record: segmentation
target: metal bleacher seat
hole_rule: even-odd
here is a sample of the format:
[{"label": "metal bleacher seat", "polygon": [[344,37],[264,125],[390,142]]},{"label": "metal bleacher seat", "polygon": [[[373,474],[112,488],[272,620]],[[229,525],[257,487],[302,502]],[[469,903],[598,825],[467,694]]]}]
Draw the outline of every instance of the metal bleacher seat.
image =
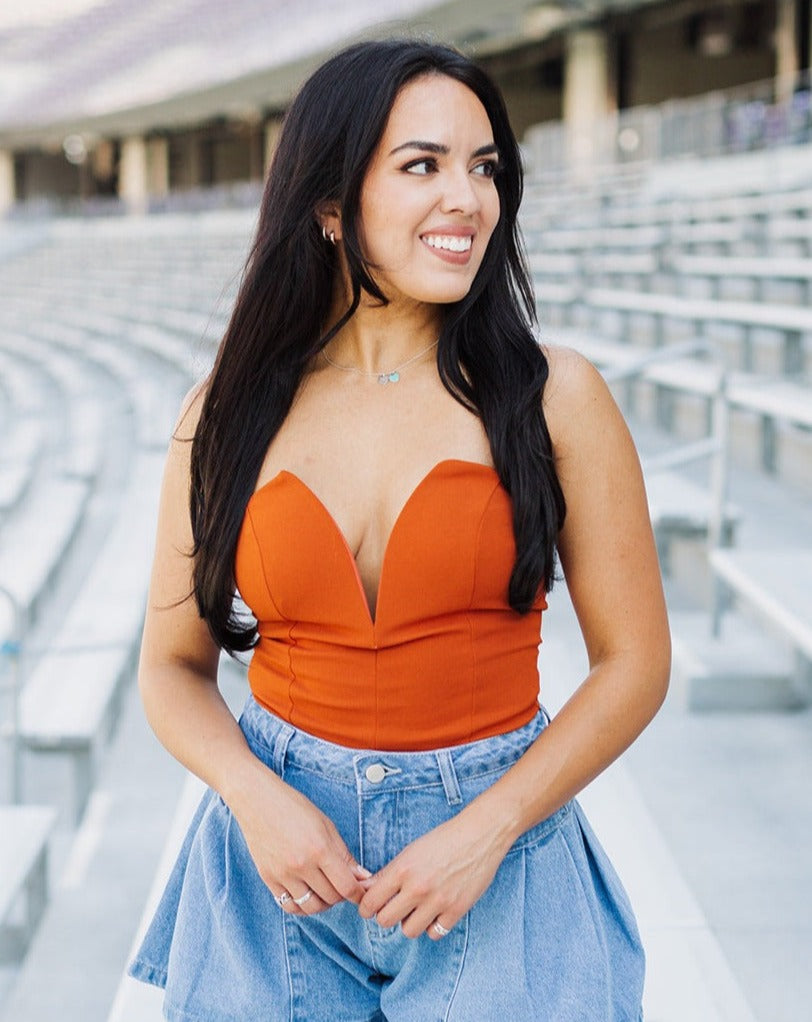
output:
[{"label": "metal bleacher seat", "polygon": [[74,770],[73,815],[77,819],[81,817],[94,782],[95,760],[99,746],[114,724],[122,687],[132,671],[138,644],[148,579],[163,455],[156,451],[141,452],[131,470],[127,489],[122,495],[120,513],[49,646],[21,692],[18,728],[19,739],[28,749],[71,757]]},{"label": "metal bleacher seat", "polygon": [[0,963],[19,961],[24,955],[42,916],[48,898],[48,841],[57,815],[51,807],[13,805],[0,807]]},{"label": "metal bleacher seat", "polygon": [[[807,307],[812,274],[812,193],[808,188],[738,193],[732,179],[729,194],[675,198],[668,202],[614,200],[610,192],[572,235],[594,246],[557,244],[553,230],[553,249],[578,259],[570,296],[547,283],[547,250],[543,234],[532,246],[541,314],[555,324],[543,332],[584,352],[631,398],[640,396],[628,381],[644,381],[657,424],[671,431],[711,429],[714,407],[724,406],[726,429],[748,461],[755,446],[766,481],[782,472],[789,451],[812,452],[807,438],[812,430],[812,317]],[[734,541],[742,512],[671,470],[691,448],[690,441],[645,466],[654,533],[661,520],[710,540],[706,565],[710,586],[710,610],[672,612],[676,697],[693,708],[803,706],[812,694],[812,603],[812,549],[767,534],[759,550],[738,549]],[[704,342],[725,352],[729,368],[721,384],[716,368],[689,351],[673,359],[680,345],[701,347]],[[668,236],[636,266],[624,266],[624,257],[637,257],[633,244],[646,224]],[[617,235],[626,229],[631,243],[619,258]],[[707,453],[707,438],[692,442],[697,456]],[[658,535],[664,567],[668,568],[668,552]],[[752,421],[758,426],[757,444],[753,445]],[[671,501],[678,515],[663,512]],[[680,524],[679,503],[686,513]]]}]

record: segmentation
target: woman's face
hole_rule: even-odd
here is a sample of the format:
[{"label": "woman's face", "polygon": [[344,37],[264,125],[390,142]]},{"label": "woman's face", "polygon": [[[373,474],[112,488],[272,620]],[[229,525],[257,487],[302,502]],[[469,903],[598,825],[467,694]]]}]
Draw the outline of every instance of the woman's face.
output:
[{"label": "woman's face", "polygon": [[360,207],[360,240],[367,259],[372,265],[371,274],[390,302],[451,303],[462,299],[469,291],[499,217],[500,203],[494,180],[499,158],[489,118],[480,100],[468,87],[446,76],[431,74],[412,80],[399,91],[363,184]]}]

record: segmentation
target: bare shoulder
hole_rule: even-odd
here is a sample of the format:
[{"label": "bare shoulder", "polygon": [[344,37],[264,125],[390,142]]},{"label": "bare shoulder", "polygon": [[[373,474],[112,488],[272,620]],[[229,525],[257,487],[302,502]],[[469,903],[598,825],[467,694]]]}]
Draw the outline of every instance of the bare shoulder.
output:
[{"label": "bare shoulder", "polygon": [[209,376],[192,386],[183,398],[178,416],[173,432],[173,440],[190,440],[194,437],[208,390]]},{"label": "bare shoulder", "polygon": [[591,446],[590,442],[600,437],[605,441],[614,436],[625,439],[628,433],[624,420],[609,389],[600,373],[589,360],[573,349],[561,346],[545,345],[543,349],[549,365],[549,376],[544,390],[543,407],[554,450],[560,455]]}]

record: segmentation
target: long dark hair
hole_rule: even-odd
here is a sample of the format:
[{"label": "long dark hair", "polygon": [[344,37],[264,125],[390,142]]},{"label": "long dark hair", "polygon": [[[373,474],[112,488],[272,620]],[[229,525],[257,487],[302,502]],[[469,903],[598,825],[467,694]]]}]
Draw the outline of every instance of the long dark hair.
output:
[{"label": "long dark hair", "polygon": [[[442,74],[465,84],[483,102],[501,158],[496,182],[501,214],[471,289],[463,299],[447,307],[437,351],[438,372],[447,390],[483,421],[497,472],[512,500],[516,558],[507,595],[517,612],[529,611],[541,587],[548,591],[554,579],[556,539],[566,512],[541,403],[549,366],[534,336],[535,302],[516,222],[523,188],[520,153],[499,90],[479,67],[450,47],[411,40],[358,43],[332,57],[307,80],[288,110],[264,190],[257,231],[234,309],[211,373],[192,447],[190,501],[196,602],[217,643],[230,652],[247,650],[255,643],[256,631],[234,612],[234,556],[240,525],[269,445],[289,411],[307,364],[357,310],[362,291],[385,303],[370,273],[359,239],[359,207],[364,178],[399,90],[409,81],[424,74]],[[324,201],[341,209],[342,237],[352,288],[352,300],[343,318],[325,334],[337,265],[335,251],[322,237],[315,210]]]}]

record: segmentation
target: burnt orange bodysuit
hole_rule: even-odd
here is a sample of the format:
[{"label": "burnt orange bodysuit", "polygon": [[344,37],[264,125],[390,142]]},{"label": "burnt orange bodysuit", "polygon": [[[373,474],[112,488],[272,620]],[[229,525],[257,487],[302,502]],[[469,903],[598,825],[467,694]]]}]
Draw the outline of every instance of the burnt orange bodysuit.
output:
[{"label": "burnt orange bodysuit", "polygon": [[235,577],[241,596],[257,618],[259,637],[248,673],[254,697],[270,711],[307,732],[344,746],[386,750],[423,750],[471,741],[515,729],[528,722],[538,710],[538,651],[544,596],[540,594],[530,612],[522,616],[510,608],[506,592],[515,557],[511,501],[493,467],[449,458],[436,464],[413,491],[396,520],[384,555],[374,622],[352,552],[329,511],[296,475],[283,470],[251,495],[236,550]]}]

